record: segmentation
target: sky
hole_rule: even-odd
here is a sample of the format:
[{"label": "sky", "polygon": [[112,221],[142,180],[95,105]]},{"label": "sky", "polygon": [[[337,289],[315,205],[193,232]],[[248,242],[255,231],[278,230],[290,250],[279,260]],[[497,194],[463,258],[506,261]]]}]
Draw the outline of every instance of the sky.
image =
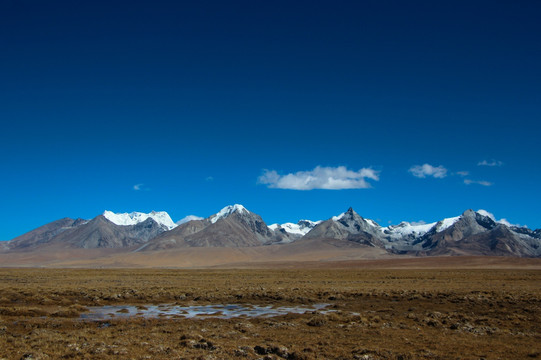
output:
[{"label": "sky", "polygon": [[167,211],[176,222],[187,215],[210,216],[225,206],[238,203],[261,216],[268,224],[327,219],[351,208],[384,226],[402,221],[434,221],[458,215],[468,209],[484,209],[513,223],[540,229],[541,177],[541,2],[537,1],[236,1],[57,1],[5,0],[0,3],[0,240],[8,240],[46,223],[65,217],[90,219],[104,212]]}]

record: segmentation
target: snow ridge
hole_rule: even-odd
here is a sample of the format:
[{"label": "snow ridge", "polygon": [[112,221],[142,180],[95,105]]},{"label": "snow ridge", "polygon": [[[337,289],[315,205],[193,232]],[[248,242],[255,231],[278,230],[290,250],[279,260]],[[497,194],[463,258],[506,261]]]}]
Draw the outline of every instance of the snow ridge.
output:
[{"label": "snow ridge", "polygon": [[147,214],[139,212],[123,213],[115,213],[111,211],[105,210],[103,214],[104,217],[113,223],[117,225],[124,226],[135,225],[139,223],[143,222],[149,218],[153,219],[156,222],[164,226],[169,230],[173,229],[177,226],[172,220],[168,213],[164,211],[158,211],[160,212],[153,211]]},{"label": "snow ridge", "polygon": [[308,232],[321,222],[321,221],[301,220],[297,223],[290,223],[290,222],[282,224],[273,224],[268,227],[273,231],[281,227],[288,233],[302,236],[306,235]]}]

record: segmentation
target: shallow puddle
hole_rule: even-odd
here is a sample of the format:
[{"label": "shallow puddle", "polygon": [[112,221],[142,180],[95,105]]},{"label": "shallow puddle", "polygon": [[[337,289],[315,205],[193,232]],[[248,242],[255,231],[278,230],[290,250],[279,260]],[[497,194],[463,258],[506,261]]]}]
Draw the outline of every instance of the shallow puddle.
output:
[{"label": "shallow puddle", "polygon": [[98,320],[107,320],[115,318],[143,317],[146,318],[165,318],[169,319],[174,318],[214,318],[227,319],[239,317],[270,317],[284,315],[292,313],[301,314],[308,312],[322,310],[330,304],[316,304],[309,307],[292,306],[288,307],[278,307],[240,304],[216,305],[186,306],[181,306],[169,304],[162,304],[160,305],[147,305],[143,306],[123,305],[114,305],[94,307],[88,307],[88,312],[81,314],[81,319]]}]

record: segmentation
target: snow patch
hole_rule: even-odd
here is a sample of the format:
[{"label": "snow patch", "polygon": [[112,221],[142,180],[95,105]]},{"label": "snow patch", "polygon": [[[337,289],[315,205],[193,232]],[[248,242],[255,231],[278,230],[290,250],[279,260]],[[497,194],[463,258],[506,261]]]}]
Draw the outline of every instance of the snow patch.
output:
[{"label": "snow patch", "polygon": [[413,235],[416,236],[421,236],[425,234],[433,228],[436,224],[436,222],[427,224],[425,223],[415,223],[403,222],[397,225],[392,225],[387,227],[381,228],[382,231],[390,233],[395,237],[400,237]]},{"label": "snow patch", "polygon": [[304,236],[317,225],[322,221],[300,220],[297,224],[293,223],[275,224],[268,226],[273,231],[279,228],[283,228],[287,233],[292,234]]},{"label": "snow patch", "polygon": [[177,226],[172,220],[167,212],[163,211],[158,212],[154,211],[148,214],[139,212],[123,213],[115,213],[111,211],[105,210],[103,214],[104,217],[113,223],[117,225],[124,226],[135,225],[139,223],[143,222],[149,218],[153,219],[155,221],[159,224],[164,225],[169,231]]},{"label": "snow patch", "polygon": [[337,216],[333,216],[332,219],[334,221],[338,221],[344,217],[345,213],[346,212],[342,213]]},{"label": "snow patch", "polygon": [[373,220],[369,219],[365,219],[365,220],[369,225],[373,227],[380,228],[379,224],[378,224]]}]

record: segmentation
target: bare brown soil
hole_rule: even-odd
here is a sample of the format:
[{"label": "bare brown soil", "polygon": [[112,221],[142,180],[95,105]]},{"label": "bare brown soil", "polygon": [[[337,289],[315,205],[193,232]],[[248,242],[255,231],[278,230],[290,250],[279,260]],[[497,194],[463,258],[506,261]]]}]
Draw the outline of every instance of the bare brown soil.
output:
[{"label": "bare brown soil", "polygon": [[[65,358],[110,359],[450,359],[541,359],[541,271],[534,269],[478,269],[464,270],[442,269],[284,269],[154,270],[0,269],[0,359],[56,359]],[[89,306],[112,304],[141,305],[171,303],[183,305],[210,304],[305,305],[328,302],[331,313],[316,312],[265,318],[205,319],[147,319],[137,318],[102,321],[83,321],[78,317]]]},{"label": "bare brown soil", "polygon": [[353,242],[328,239],[316,239],[308,241],[301,240],[290,244],[280,245],[242,247],[192,247],[154,251],[145,251],[137,252],[135,248],[129,250],[125,249],[72,249],[64,247],[60,244],[30,251],[17,251],[6,253],[0,253],[0,266],[29,267],[100,267],[115,267],[119,268],[134,267],[160,267],[187,268],[217,266],[228,266],[232,264],[245,263],[253,264],[271,262],[291,262],[344,261],[366,259],[379,259],[396,257],[381,249],[357,244]]}]

